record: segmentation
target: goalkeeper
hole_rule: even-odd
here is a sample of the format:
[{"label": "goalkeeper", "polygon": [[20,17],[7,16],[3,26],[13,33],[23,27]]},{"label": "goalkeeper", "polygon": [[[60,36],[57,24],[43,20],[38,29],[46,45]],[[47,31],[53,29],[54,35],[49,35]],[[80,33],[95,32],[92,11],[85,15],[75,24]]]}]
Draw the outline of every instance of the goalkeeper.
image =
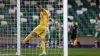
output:
[{"label": "goalkeeper", "polygon": [[48,19],[49,17],[47,11],[43,8],[42,7],[39,3],[35,5],[35,7],[40,13],[40,24],[27,36],[24,40],[25,44],[26,42],[30,42],[28,41],[33,37],[37,36],[38,35],[39,36],[41,40],[41,44],[42,50],[43,52],[39,55],[42,56],[46,56],[46,52],[45,41],[46,32],[46,28],[48,25]]}]

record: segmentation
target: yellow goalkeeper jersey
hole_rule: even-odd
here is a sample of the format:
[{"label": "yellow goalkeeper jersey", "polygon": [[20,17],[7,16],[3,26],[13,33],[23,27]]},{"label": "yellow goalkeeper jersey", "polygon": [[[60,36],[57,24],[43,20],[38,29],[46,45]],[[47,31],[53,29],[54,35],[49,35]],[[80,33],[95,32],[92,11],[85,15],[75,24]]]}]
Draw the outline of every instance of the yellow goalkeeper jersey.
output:
[{"label": "yellow goalkeeper jersey", "polygon": [[40,25],[44,26],[48,26],[48,20],[49,16],[46,10],[44,8],[40,13]]}]

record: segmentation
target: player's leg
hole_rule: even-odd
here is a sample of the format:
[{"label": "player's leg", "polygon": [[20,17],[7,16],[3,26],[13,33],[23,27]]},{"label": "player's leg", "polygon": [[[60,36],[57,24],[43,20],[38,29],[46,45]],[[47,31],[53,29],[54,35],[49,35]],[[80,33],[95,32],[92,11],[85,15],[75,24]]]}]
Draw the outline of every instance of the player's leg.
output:
[{"label": "player's leg", "polygon": [[74,47],[73,42],[74,44],[74,38],[73,34],[71,34],[70,41],[71,47],[73,48]]},{"label": "player's leg", "polygon": [[82,47],[79,41],[77,41],[77,45],[81,48]]},{"label": "player's leg", "polygon": [[78,38],[76,38],[73,43],[74,48],[77,44],[80,48],[82,47],[80,43],[77,39]]},{"label": "player's leg", "polygon": [[29,42],[29,41],[31,38],[36,36],[37,34],[33,31],[23,40],[25,44],[26,43]]},{"label": "player's leg", "polygon": [[77,37],[78,39],[77,34],[75,34],[73,35],[74,39],[73,37],[74,42],[73,40],[73,46],[76,46],[77,44]]},{"label": "player's leg", "polygon": [[92,48],[97,48],[98,46],[97,47],[98,43],[97,45],[98,39],[98,32],[95,33],[94,41],[94,45],[96,45]]},{"label": "player's leg", "polygon": [[40,32],[41,29],[41,26],[39,25],[26,37],[24,40],[25,44],[27,42],[33,37],[38,36],[36,35],[40,34],[41,30]]},{"label": "player's leg", "polygon": [[71,47],[75,47],[77,44],[76,34],[71,34]]},{"label": "player's leg", "polygon": [[41,44],[42,50],[42,54],[39,55],[46,55],[46,51],[45,40],[46,33],[44,32],[40,34]]},{"label": "player's leg", "polygon": [[70,41],[72,49],[73,48],[74,48],[73,42],[75,41],[72,39]]},{"label": "player's leg", "polygon": [[98,45],[100,48],[100,38],[99,36]]},{"label": "player's leg", "polygon": [[76,46],[77,44],[77,39],[74,39],[73,46]]},{"label": "player's leg", "polygon": [[95,36],[94,41],[94,47],[92,48],[97,48],[98,46],[98,40]]},{"label": "player's leg", "polygon": [[97,44],[100,48],[99,44],[100,44],[99,40],[100,42],[100,32],[99,30],[98,36],[98,40]]},{"label": "player's leg", "polygon": [[99,41],[98,39],[97,46],[99,46]]},{"label": "player's leg", "polygon": [[81,48],[82,47],[80,43],[77,38],[78,38],[78,34],[76,34],[76,38],[74,42],[76,43],[73,45],[77,45]]}]

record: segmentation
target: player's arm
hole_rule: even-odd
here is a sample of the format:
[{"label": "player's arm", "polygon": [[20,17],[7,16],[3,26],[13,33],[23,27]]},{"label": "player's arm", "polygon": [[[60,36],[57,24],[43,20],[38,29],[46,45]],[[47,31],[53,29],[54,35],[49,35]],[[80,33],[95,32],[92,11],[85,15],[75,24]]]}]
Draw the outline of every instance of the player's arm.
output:
[{"label": "player's arm", "polygon": [[77,30],[78,28],[78,24],[76,22],[75,27]]},{"label": "player's arm", "polygon": [[100,28],[100,26],[96,26],[95,29],[96,29]]}]

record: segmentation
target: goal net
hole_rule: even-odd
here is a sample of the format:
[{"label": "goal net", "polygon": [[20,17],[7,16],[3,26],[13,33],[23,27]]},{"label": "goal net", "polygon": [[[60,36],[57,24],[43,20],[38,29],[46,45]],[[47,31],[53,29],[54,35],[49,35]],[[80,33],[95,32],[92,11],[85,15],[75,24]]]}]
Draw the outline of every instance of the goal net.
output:
[{"label": "goal net", "polygon": [[17,34],[17,0],[0,0],[0,56],[3,56],[1,55],[6,56],[11,55],[12,56],[17,55],[17,54],[18,48],[17,50],[18,46],[18,42],[17,39],[18,41]]},{"label": "goal net", "polygon": [[[21,52],[21,56],[40,56],[38,55],[42,53],[42,51],[40,43],[40,38],[39,36],[35,37],[32,38],[27,44],[23,42],[23,41],[28,34],[30,34],[30,33],[35,27],[39,25],[40,19],[40,12],[36,10],[36,8],[34,6],[35,4],[40,3],[43,8],[48,12],[49,16],[49,24],[46,31],[45,43],[46,47],[46,52],[47,56],[63,56],[63,0],[0,0],[0,56],[5,56],[12,55],[10,56],[20,55]],[[20,49],[21,47],[21,51],[20,53]]]},{"label": "goal net", "polygon": [[[46,46],[46,50],[47,56],[63,56],[63,27],[62,29],[63,21],[63,0],[21,0],[21,36],[22,40],[26,38],[25,37],[29,34],[30,34],[31,31],[37,26],[38,26],[40,18],[40,12],[36,10],[36,8],[34,6],[35,4],[40,3],[42,7],[48,11],[49,15],[49,24],[47,32],[46,30],[47,34],[45,40]],[[23,45],[21,49],[22,49],[22,55],[27,56],[40,56],[38,55],[42,53],[42,51],[40,43],[40,37],[33,37],[29,42],[28,44],[24,44],[22,41],[22,45]]]}]

